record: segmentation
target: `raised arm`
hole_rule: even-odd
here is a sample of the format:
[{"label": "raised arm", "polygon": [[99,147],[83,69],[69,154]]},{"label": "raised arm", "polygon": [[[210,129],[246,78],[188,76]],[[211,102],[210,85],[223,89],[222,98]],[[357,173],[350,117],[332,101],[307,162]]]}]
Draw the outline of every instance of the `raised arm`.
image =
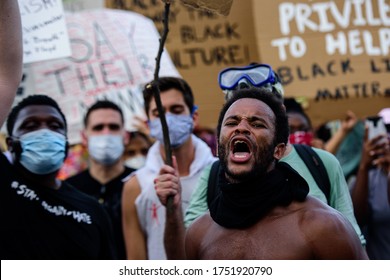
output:
[{"label": "raised arm", "polygon": [[[387,139],[383,139],[387,136],[381,135],[376,137],[370,140],[368,138],[368,130],[366,126],[362,153],[362,157],[360,162],[358,171],[351,195],[354,207],[355,215],[359,224],[364,225],[367,221],[368,214],[369,210],[369,203],[368,199],[369,191],[369,172],[371,167],[380,167],[384,168],[389,165],[388,158],[390,157],[389,152]],[[381,141],[386,140],[386,143]],[[390,170],[388,168],[387,172]]]},{"label": "raised arm", "polygon": [[17,0],[1,0],[0,3],[0,126],[4,123],[14,99],[16,92],[21,80],[22,70],[22,42],[21,19]]},{"label": "raised arm", "polygon": [[129,181],[125,183],[123,190],[122,199],[122,215],[123,231],[126,249],[127,259],[147,259],[146,240],[143,232],[140,225],[138,217],[135,203],[136,199],[141,192],[141,190],[136,176],[133,176]]},{"label": "raised arm", "polygon": [[348,110],[346,113],[345,118],[341,121],[341,125],[339,129],[337,131],[332,137],[332,138],[327,141],[325,145],[325,150],[326,150],[333,154],[336,154],[342,142],[351,131],[358,122],[359,121],[356,115],[352,111]]}]

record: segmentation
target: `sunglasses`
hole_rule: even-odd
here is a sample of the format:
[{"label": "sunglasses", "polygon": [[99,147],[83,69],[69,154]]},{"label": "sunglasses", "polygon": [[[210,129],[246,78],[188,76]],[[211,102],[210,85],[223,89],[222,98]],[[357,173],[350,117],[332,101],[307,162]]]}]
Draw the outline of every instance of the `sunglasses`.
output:
[{"label": "sunglasses", "polygon": [[258,64],[242,67],[233,67],[225,69],[219,73],[219,77],[218,77],[220,88],[224,90],[230,90],[237,89],[240,83],[244,83],[249,84],[255,87],[260,87],[270,83],[272,85],[278,82],[276,77],[270,65],[264,64]]}]

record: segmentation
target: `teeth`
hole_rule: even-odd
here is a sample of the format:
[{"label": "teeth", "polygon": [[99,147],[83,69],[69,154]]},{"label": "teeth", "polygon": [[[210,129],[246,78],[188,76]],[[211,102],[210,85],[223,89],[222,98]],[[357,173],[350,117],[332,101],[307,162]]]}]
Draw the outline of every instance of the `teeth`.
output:
[{"label": "teeth", "polygon": [[235,153],[234,156],[236,158],[245,158],[247,155],[247,153]]}]

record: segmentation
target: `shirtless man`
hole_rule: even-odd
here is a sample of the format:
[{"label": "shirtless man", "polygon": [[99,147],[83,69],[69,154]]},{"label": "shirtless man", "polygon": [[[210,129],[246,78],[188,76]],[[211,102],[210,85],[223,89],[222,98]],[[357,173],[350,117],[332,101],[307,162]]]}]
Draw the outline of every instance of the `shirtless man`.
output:
[{"label": "shirtless man", "polygon": [[[190,226],[186,233],[185,248],[187,259],[367,259],[366,254],[353,227],[341,214],[313,197],[307,196],[309,189],[304,179],[286,163],[277,162],[283,155],[286,148],[288,133],[288,121],[280,102],[262,89],[243,89],[225,104],[220,114],[218,126],[218,152],[222,168],[218,178],[219,193],[211,205],[210,212],[203,215]],[[180,201],[180,185],[175,177],[175,170],[166,166],[157,179],[156,186],[161,189],[165,189],[166,196],[173,195],[176,201]]]}]

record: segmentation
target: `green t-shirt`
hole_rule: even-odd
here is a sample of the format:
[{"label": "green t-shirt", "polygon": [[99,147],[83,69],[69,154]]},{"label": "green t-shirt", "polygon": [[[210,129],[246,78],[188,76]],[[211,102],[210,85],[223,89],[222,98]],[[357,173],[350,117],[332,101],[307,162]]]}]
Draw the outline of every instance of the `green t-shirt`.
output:
[{"label": "green t-shirt", "polygon": [[[330,199],[329,205],[340,212],[350,221],[361,241],[362,245],[366,243],[365,239],[361,232],[354,215],[353,206],[348,186],[341,167],[338,161],[334,155],[324,150],[313,148],[317,153],[323,162],[328,174],[331,186]],[[205,168],[191,197],[190,203],[185,214],[185,227],[188,227],[194,220],[208,211],[207,198],[207,188],[211,165]],[[307,167],[294,148],[293,148],[289,154],[280,160],[287,163],[293,168],[307,181],[310,189],[309,194],[319,199],[325,203],[327,203],[326,196],[318,186],[315,180]]]}]

